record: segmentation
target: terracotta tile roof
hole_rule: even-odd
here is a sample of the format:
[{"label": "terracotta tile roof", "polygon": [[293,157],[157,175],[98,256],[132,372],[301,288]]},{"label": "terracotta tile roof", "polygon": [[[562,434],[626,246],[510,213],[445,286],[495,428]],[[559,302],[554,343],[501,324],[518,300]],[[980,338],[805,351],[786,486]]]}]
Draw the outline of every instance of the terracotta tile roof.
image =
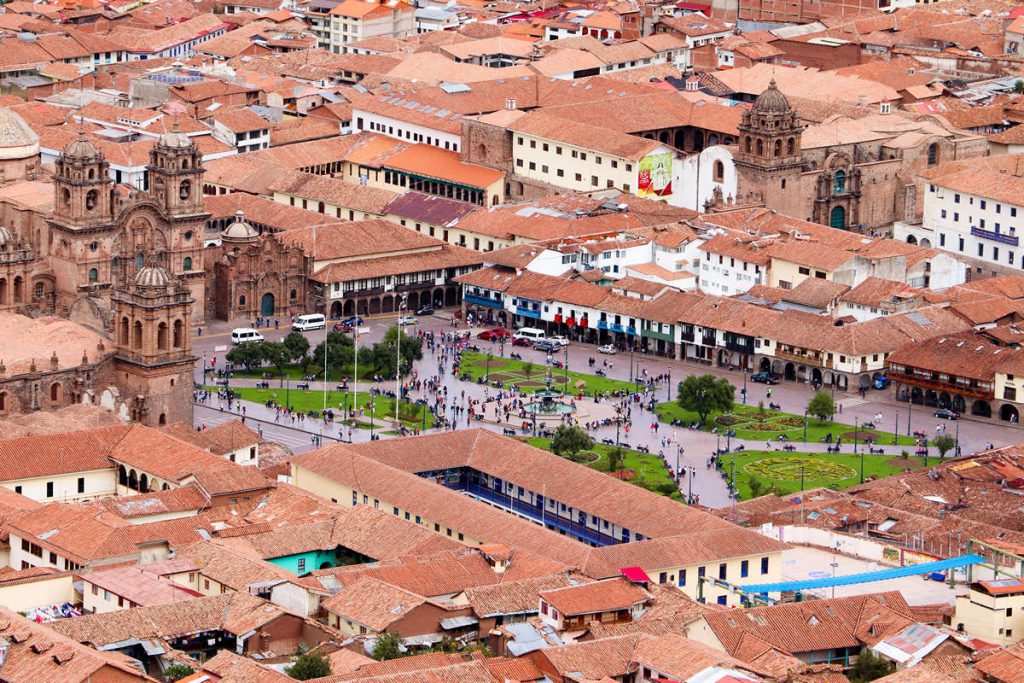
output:
[{"label": "terracotta tile roof", "polygon": [[261,437],[239,420],[230,420],[213,427],[198,431],[185,423],[176,423],[168,426],[163,430],[176,438],[207,450],[218,455],[223,456],[244,447],[253,446],[261,442]]},{"label": "terracotta tile roof", "polygon": [[160,578],[137,567],[120,567],[118,568],[81,574],[83,581],[130,601],[129,607],[156,605],[187,601],[199,596],[200,594],[166,579]]},{"label": "terracotta tile roof", "polygon": [[221,124],[231,131],[237,133],[265,130],[269,130],[273,124],[251,110],[246,108],[238,108],[236,109],[222,109],[218,110],[214,117],[215,121]]},{"label": "terracotta tile roof", "polygon": [[425,672],[430,670],[466,663],[462,655],[450,653],[434,652],[381,661],[370,660],[360,667],[354,675],[344,677],[348,680],[358,680],[366,678],[373,678],[418,672]]},{"label": "terracotta tile roof", "polygon": [[[586,547],[573,540],[514,517],[414,475],[377,462],[339,444],[293,457],[293,468],[302,468],[355,488],[361,493],[376,497],[403,509],[412,510],[443,527],[452,528],[476,540],[501,542],[525,548],[542,556],[572,565],[579,564],[587,553]],[[353,510],[357,512],[371,508],[357,505]]]},{"label": "terracotta tile roof", "polygon": [[638,665],[656,670],[674,680],[686,681],[696,676],[706,669],[716,667],[760,674],[766,673],[762,667],[750,664],[747,658],[734,658],[711,647],[685,637],[681,634],[667,634],[656,637],[644,637],[639,640],[634,651],[633,659]]},{"label": "terracotta tile roof", "polygon": [[125,519],[130,519],[178,512],[201,511],[210,505],[210,497],[197,486],[190,485],[173,489],[129,496],[118,496],[104,499],[98,502],[110,512]]},{"label": "terracotta tile roof", "polygon": [[[972,664],[970,656],[954,656],[928,657],[917,664],[875,680],[881,683],[967,683],[981,680],[978,676],[979,671],[984,673],[984,668],[980,666],[981,662]],[[1020,683],[1024,678],[1019,676],[1020,668],[1005,672],[998,680],[1008,683]],[[1014,666],[1019,667],[1021,663],[1017,662]]]},{"label": "terracotta tile roof", "polygon": [[808,277],[791,290],[787,291],[783,299],[790,302],[824,309],[834,302],[850,289],[848,286],[820,278]]},{"label": "terracotta tile roof", "polygon": [[98,648],[132,638],[146,639],[153,638],[173,639],[179,637],[209,631],[225,631],[238,636],[266,625],[287,613],[266,601],[240,591],[214,596],[201,597],[182,602],[140,607],[52,622],[49,626],[62,635],[81,643],[86,643]]},{"label": "terracotta tile roof", "polygon": [[891,302],[896,299],[901,300],[911,299],[917,296],[917,290],[902,282],[875,277],[870,277],[841,295],[840,301],[868,306],[878,306]]},{"label": "terracotta tile roof", "polygon": [[178,519],[139,524],[134,524],[99,507],[52,503],[35,509],[23,512],[9,518],[9,530],[20,537],[34,539],[40,546],[52,550],[81,564],[107,559],[136,557],[142,544],[165,543],[173,550],[201,541],[200,529],[206,532],[213,530],[203,517],[186,517]]},{"label": "terracotta tile roof", "polygon": [[637,134],[651,130],[689,126],[736,136],[742,117],[742,108],[725,106],[704,102],[694,103],[680,93],[659,93],[615,97],[596,102],[545,107],[544,113],[599,128],[604,128],[624,133]]},{"label": "terracotta tile roof", "polygon": [[985,656],[975,663],[974,668],[986,676],[1004,683],[1024,683],[1024,644],[1017,643]]},{"label": "terracotta tile roof", "polygon": [[[288,683],[294,679],[273,669],[263,666],[249,658],[242,656],[228,650],[219,650],[215,656],[202,663],[198,676],[212,674],[218,683]],[[199,683],[200,679],[189,676],[183,679],[181,683]]]},{"label": "terracotta tile roof", "polygon": [[322,608],[376,632],[384,631],[391,624],[407,616],[413,610],[428,601],[424,597],[369,577],[363,577],[321,602]]},{"label": "terracotta tile roof", "polygon": [[608,129],[571,121],[542,112],[531,112],[520,117],[508,126],[509,130],[523,134],[563,143],[626,159],[638,160],[661,146],[659,142],[636,136],[617,133]]},{"label": "terracotta tile roof", "polygon": [[[301,197],[318,202],[322,201],[346,209],[353,209],[370,214],[385,215],[387,206],[399,195],[389,190],[345,182],[345,180],[304,173],[294,173],[284,177],[278,172],[278,180],[271,180],[268,184],[266,192]],[[280,149],[290,149],[296,146],[291,145]]]},{"label": "terracotta tile roof", "polygon": [[[375,579],[428,598],[459,593],[470,588],[498,583],[502,580],[502,575],[496,572],[478,551],[464,551],[459,553],[445,553],[417,558],[406,558],[394,563],[382,563],[376,567],[347,567],[345,581],[349,582],[363,576]],[[311,571],[313,577],[336,575],[340,572],[335,569]]]},{"label": "terracotta tile roof", "polygon": [[895,365],[989,382],[994,381],[995,373],[1024,374],[1024,350],[1011,349],[991,344],[974,333],[946,338],[933,339],[902,346],[891,353],[888,359],[890,366]]},{"label": "terracotta tile roof", "polygon": [[908,606],[901,593],[891,592],[844,598],[836,598],[752,608],[741,612],[730,611],[706,613],[703,618],[727,652],[734,653],[742,646],[744,636],[752,635],[786,653],[794,654],[846,647],[858,647],[864,644],[866,638],[882,638],[898,632],[914,622]]},{"label": "terracotta tile roof", "polygon": [[[469,467],[534,491],[546,491],[546,497],[588,512],[648,537],[672,536],[701,528],[706,532],[730,527],[694,509],[627,483],[609,479],[606,475],[515,440],[500,436],[488,430],[472,429],[416,437],[402,441],[378,441],[352,445],[344,449],[355,455],[407,472],[421,472],[454,467]],[[501,541],[500,537],[483,540]],[[574,283],[586,287],[594,287],[583,283]]]},{"label": "terracotta tile roof", "polygon": [[426,144],[416,144],[389,157],[385,163],[386,167],[408,172],[419,176],[433,178],[470,187],[484,189],[499,181],[504,177],[504,173],[493,169],[462,162],[457,152],[442,149]]},{"label": "terracotta tile roof", "polygon": [[387,207],[387,213],[396,217],[418,221],[432,225],[448,225],[479,209],[477,205],[447,198],[410,191],[396,197]]},{"label": "terracotta tile roof", "polygon": [[1024,160],[1018,155],[1009,155],[948,162],[923,171],[920,176],[930,183],[956,191],[960,191],[992,200],[1007,202],[1013,204],[1020,202],[1021,193],[1024,189]]},{"label": "terracotta tile roof", "polygon": [[636,605],[649,602],[652,598],[643,588],[624,579],[609,579],[575,586],[546,590],[540,593],[540,599],[551,605],[566,617],[630,609]]},{"label": "terracotta tile roof", "polygon": [[554,670],[563,676],[570,674],[585,680],[598,681],[606,677],[618,680],[632,670],[633,655],[642,636],[634,635],[627,635],[573,644],[546,648],[540,651],[541,655]]},{"label": "terracotta tile roof", "polygon": [[477,266],[483,262],[483,256],[478,252],[458,246],[440,243],[438,247],[404,255],[393,255],[383,254],[377,258],[331,264],[314,272],[310,277],[315,281],[327,283],[351,281],[383,276]]},{"label": "terracotta tile roof", "polygon": [[[248,587],[257,584],[265,585],[295,580],[295,575],[282,568],[265,561],[255,552],[248,552],[246,548],[241,546],[229,546],[218,541],[199,543],[179,553],[178,558],[194,564],[203,576],[224,585],[235,591],[248,592]],[[148,564],[142,567],[149,571]]]},{"label": "terracotta tile roof", "polygon": [[570,586],[568,577],[563,573],[515,581],[469,588],[465,591],[466,599],[478,617],[484,617],[504,615],[515,615],[529,613],[537,613],[539,609],[538,596],[543,591]]},{"label": "terracotta tile roof", "polygon": [[317,225],[343,222],[336,218],[315,212],[302,209],[244,192],[233,192],[225,194],[203,196],[203,209],[211,214],[210,222],[225,218],[233,219],[238,211],[243,211],[248,222],[264,226],[274,231],[280,231]]},{"label": "terracotta tile roof", "polygon": [[602,547],[593,549],[587,562],[582,568],[583,573],[595,578],[607,578],[620,575],[622,567],[640,566],[650,574],[659,570],[695,564],[708,564],[729,559],[780,552],[786,549],[787,545],[730,524],[724,527],[714,528],[641,541]]},{"label": "terracotta tile roof", "polygon": [[110,469],[113,465],[108,457],[120,439],[124,438],[131,428],[126,426],[118,426],[98,429],[0,440],[0,471],[5,481],[70,473]]},{"label": "terracotta tile roof", "polygon": [[97,651],[56,633],[47,626],[37,624],[0,605],[0,636],[7,644],[3,667],[3,678],[12,683],[86,683],[97,680],[156,681],[136,668],[134,659],[116,653]]}]

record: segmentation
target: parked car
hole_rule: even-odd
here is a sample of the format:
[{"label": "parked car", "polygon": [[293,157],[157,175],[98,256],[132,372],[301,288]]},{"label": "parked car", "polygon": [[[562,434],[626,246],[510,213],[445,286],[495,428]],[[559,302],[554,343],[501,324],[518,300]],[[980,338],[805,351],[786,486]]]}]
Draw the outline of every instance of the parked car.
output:
[{"label": "parked car", "polygon": [[763,371],[761,372],[755,373],[750,376],[750,381],[756,383],[762,383],[770,385],[778,384],[778,377],[772,373]]},{"label": "parked car", "polygon": [[510,332],[503,328],[500,327],[489,330],[485,330],[478,333],[476,338],[486,341],[494,340],[497,341],[512,335]]},{"label": "parked car", "polygon": [[337,332],[349,333],[353,330],[353,326],[344,322],[339,322],[333,325],[333,330]]},{"label": "parked car", "polygon": [[340,324],[351,327],[358,326],[362,326],[364,322],[362,318],[358,316],[351,316],[342,320]]},{"label": "parked car", "polygon": [[617,353],[617,350],[614,345],[610,344],[606,344],[597,348],[597,352],[602,354],[613,355]]},{"label": "parked car", "polygon": [[529,339],[520,337],[518,338],[513,338],[511,344],[515,347],[531,347],[534,343]]},{"label": "parked car", "polygon": [[959,420],[959,413],[949,409],[943,408],[939,408],[934,412],[934,416],[937,418],[949,420]]},{"label": "parked car", "polygon": [[420,307],[415,311],[415,316],[421,316],[432,315],[434,311],[434,307],[428,304]]},{"label": "parked car", "polygon": [[548,340],[556,343],[561,347],[565,347],[569,345],[569,340],[565,336],[557,335],[556,336],[548,337]]},{"label": "parked car", "polygon": [[552,353],[560,350],[561,346],[557,343],[551,340],[545,339],[536,341],[533,345],[534,349],[547,353]]},{"label": "parked car", "polygon": [[403,315],[398,318],[397,323],[400,326],[415,325],[419,322],[416,317],[411,315]]},{"label": "parked car", "polygon": [[881,376],[874,379],[873,385],[876,390],[883,390],[890,384],[891,380],[886,376]]}]

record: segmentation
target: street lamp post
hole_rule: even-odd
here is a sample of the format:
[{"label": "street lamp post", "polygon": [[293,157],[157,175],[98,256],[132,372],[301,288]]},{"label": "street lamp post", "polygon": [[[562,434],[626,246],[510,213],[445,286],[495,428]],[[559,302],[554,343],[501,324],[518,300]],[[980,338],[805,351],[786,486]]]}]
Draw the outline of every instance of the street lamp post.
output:
[{"label": "street lamp post", "polygon": [[402,318],[403,316],[402,312],[406,307],[406,295],[403,294],[399,299],[398,310],[398,322],[396,340],[396,388],[395,411],[395,421],[396,429],[401,427],[399,416],[400,406],[402,395],[401,350],[401,338],[403,334]]},{"label": "street lamp post", "polygon": [[490,363],[492,356],[492,354],[489,350],[486,357],[486,359],[485,382],[490,383],[489,376],[489,369]]},{"label": "street lamp post", "polygon": [[671,389],[672,385],[671,376],[671,372],[669,369],[668,374],[668,380],[666,390],[666,402],[671,401]]},{"label": "street lamp post", "polygon": [[358,323],[352,326],[353,333],[354,353],[353,393],[352,411],[350,411],[350,415],[353,414],[358,403],[358,340],[359,334]]},{"label": "street lamp post", "polygon": [[800,466],[800,490],[803,491],[805,487],[805,467],[802,463]]},{"label": "street lamp post", "polygon": [[688,473],[688,493],[687,504],[690,505],[692,504],[693,498],[692,490],[693,480],[696,471],[695,467],[691,466],[685,466]]},{"label": "street lamp post", "polygon": [[807,443],[807,430],[808,426],[807,421],[807,411],[805,408],[804,417],[804,435],[803,439],[804,443]]},{"label": "street lamp post", "polygon": [[895,414],[895,423],[894,438],[893,445],[897,445],[898,441],[899,429],[899,414],[898,409]]},{"label": "street lamp post", "polygon": [[912,392],[909,388],[908,390],[908,407],[907,430],[907,435],[911,437],[911,430]]},{"label": "street lamp post", "polygon": [[954,451],[954,458],[958,457],[960,452],[959,439],[959,422],[957,419],[956,424],[955,444]]},{"label": "street lamp post", "polygon": [[568,368],[569,364],[568,355],[568,344],[563,346],[564,356],[564,364],[563,371],[564,377],[563,390],[563,394],[568,394]]},{"label": "street lamp post", "polygon": [[854,444],[854,454],[857,454],[858,450],[858,440],[859,418],[855,416]]}]

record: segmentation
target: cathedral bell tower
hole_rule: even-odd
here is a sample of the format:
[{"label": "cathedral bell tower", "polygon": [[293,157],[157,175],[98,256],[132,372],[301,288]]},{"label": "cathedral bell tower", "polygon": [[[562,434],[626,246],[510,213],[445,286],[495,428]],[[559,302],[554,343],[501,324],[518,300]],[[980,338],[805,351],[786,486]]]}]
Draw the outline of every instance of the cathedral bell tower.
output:
[{"label": "cathedral bell tower", "polygon": [[55,203],[52,220],[67,229],[93,229],[111,226],[114,220],[114,184],[109,175],[108,164],[99,150],[84,135],[80,129],[78,138],[69,145],[55,163],[55,174],[53,179],[55,191]]},{"label": "cathedral bell tower", "polygon": [[745,200],[748,193],[760,198],[767,207],[795,217],[804,217],[807,213],[799,186],[802,169],[801,135],[804,128],[788,100],[772,78],[767,89],[757,97],[751,109],[743,113],[743,121],[738,127],[740,138],[735,162],[739,176],[739,195]]},{"label": "cathedral bell tower", "polygon": [[192,140],[179,131],[178,125],[175,121],[172,132],[163,134],[150,152],[150,163],[147,169],[149,178],[150,194],[169,216],[188,216],[203,213],[202,190],[202,181],[203,171],[201,154]]},{"label": "cathedral bell tower", "polygon": [[[161,264],[173,273],[182,277],[194,300],[205,303],[206,295],[203,243],[203,233],[209,213],[204,210],[202,188],[203,173],[202,155],[191,138],[180,132],[176,121],[170,131],[160,136],[150,153],[150,163],[147,168],[149,196],[160,209],[168,223],[166,234],[168,250]],[[201,323],[205,306],[201,305],[195,315]]]},{"label": "cathedral bell tower", "polygon": [[194,301],[184,283],[165,269],[151,263],[138,270],[131,282],[120,285],[112,294],[113,314],[115,322],[115,365],[119,383],[130,402],[132,419],[151,426],[155,426],[182,420],[192,423],[192,405],[191,401],[193,357],[191,352],[190,319]]}]

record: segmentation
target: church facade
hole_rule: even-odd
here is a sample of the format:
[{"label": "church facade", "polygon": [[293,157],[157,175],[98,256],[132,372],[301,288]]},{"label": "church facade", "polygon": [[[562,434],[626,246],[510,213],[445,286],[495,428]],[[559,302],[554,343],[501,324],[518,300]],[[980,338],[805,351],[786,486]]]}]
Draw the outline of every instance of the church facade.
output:
[{"label": "church facade", "polygon": [[[100,333],[102,340],[95,355],[84,354],[79,368],[66,370],[34,362],[18,371],[0,373],[0,395],[4,396],[1,413],[57,408],[70,403],[97,401],[128,419],[154,426],[192,418],[191,396],[194,359],[191,352],[191,332],[194,303],[206,301],[206,275],[203,263],[203,232],[207,214],[203,209],[201,186],[203,171],[200,152],[188,137],[175,131],[164,134],[152,148],[148,169],[149,190],[130,190],[114,184],[102,153],[81,132],[57,160],[52,182],[53,210],[46,216],[21,217],[22,235],[0,225],[0,310],[29,314],[56,314]],[[12,214],[13,208],[4,206],[4,214]]]}]

